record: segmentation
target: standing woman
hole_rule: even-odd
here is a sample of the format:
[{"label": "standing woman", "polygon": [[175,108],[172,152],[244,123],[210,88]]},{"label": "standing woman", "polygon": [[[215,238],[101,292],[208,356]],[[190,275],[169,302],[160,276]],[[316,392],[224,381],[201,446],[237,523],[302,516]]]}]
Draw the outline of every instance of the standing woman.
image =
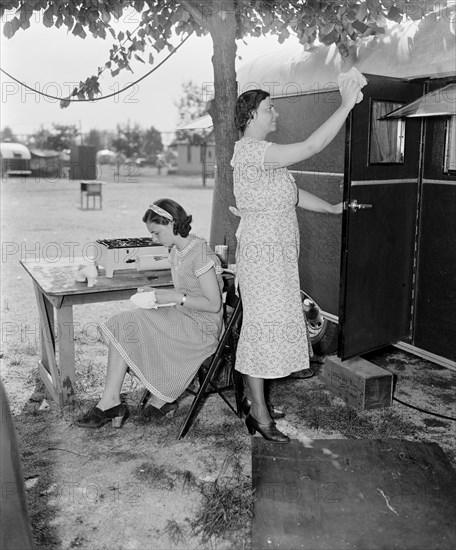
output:
[{"label": "standing woman", "polygon": [[317,212],[337,214],[342,213],[342,204],[333,205],[298,188],[286,167],[308,158],[324,149],[337,134],[357,100],[360,84],[348,78],[341,85],[342,104],[332,116],[305,141],[286,145],[280,145],[265,141],[266,136],[276,129],[278,115],[268,92],[258,89],[245,92],[237,99],[235,116],[236,126],[244,134],[236,144],[231,164],[234,169],[234,191],[237,207],[233,212],[241,217],[237,235],[236,261],[238,282],[243,302],[243,322],[237,352],[236,369],[246,376],[251,402],[250,411],[246,419],[247,428],[252,435],[257,431],[267,440],[286,443],[290,438],[278,430],[273,419],[281,416],[265,398],[264,380],[286,377],[293,372],[309,368],[309,350],[304,315],[302,308],[298,267],[299,247],[299,231],[295,206]]}]

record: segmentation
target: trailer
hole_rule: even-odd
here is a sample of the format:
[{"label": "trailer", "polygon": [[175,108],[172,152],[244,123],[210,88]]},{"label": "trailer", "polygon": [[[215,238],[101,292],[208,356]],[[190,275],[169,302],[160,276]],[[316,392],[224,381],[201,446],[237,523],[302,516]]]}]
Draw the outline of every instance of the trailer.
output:
[{"label": "trailer", "polygon": [[436,12],[424,20],[390,28],[384,37],[363,39],[345,59],[332,47],[318,46],[309,51],[304,49],[282,50],[259,58],[238,70],[239,93],[257,87],[269,91],[279,114],[278,129],[267,139],[279,143],[303,141],[339,107],[341,101],[336,82],[339,73],[356,66],[369,80],[363,91],[364,100],[355,106],[344,127],[330,145],[318,155],[290,167],[298,186],[333,203],[344,202],[343,215],[338,217],[298,210],[301,243],[300,268],[301,288],[316,300],[326,318],[338,324],[338,354],[343,360],[393,344],[456,371],[456,99],[455,11]]},{"label": "trailer", "polygon": [[0,169],[2,177],[7,176],[27,176],[31,174],[30,162],[31,160],[31,154],[28,148],[24,144],[9,142],[0,142]]}]

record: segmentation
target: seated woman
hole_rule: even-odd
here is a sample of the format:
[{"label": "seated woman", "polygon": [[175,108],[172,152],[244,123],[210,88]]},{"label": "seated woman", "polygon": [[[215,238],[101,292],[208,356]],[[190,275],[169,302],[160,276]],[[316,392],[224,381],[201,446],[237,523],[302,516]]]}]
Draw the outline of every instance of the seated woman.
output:
[{"label": "seated woman", "polygon": [[192,380],[203,361],[215,352],[222,325],[222,306],[221,293],[223,286],[221,262],[204,240],[190,233],[192,219],[178,203],[169,199],[161,199],[150,205],[143,218],[148,230],[160,244],[171,248],[169,256],[174,289],[155,289],[157,304],[176,303],[174,307],[128,310],[113,316],[99,327],[109,342],[107,373],[103,394],[98,404],[77,420],[76,425],[97,429],[115,418],[120,426],[129,414],[127,405],[121,402],[120,392],[128,367],[137,376],[151,393],[150,404],[159,409],[176,400],[184,391]]}]

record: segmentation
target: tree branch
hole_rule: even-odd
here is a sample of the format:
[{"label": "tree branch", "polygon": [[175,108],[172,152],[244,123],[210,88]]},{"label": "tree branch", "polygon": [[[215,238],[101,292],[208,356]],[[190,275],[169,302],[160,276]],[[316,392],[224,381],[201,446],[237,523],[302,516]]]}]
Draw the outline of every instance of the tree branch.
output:
[{"label": "tree branch", "polygon": [[196,6],[192,5],[191,0],[181,0],[181,4],[190,14],[194,18],[195,22],[201,26],[201,27],[206,28],[210,31],[211,29],[207,17],[203,17],[203,13]]}]

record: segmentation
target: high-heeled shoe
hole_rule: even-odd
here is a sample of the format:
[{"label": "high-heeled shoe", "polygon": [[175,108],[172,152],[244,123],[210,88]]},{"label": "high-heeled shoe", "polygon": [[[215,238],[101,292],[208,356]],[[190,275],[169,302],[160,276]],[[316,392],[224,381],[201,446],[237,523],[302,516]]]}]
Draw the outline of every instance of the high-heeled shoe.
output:
[{"label": "high-heeled shoe", "polygon": [[120,403],[120,404],[104,411],[95,406],[75,421],[75,424],[81,427],[92,428],[99,428],[110,422],[111,422],[113,427],[117,428],[121,428],[123,424],[129,415],[129,411],[128,406],[124,403]]},{"label": "high-heeled shoe", "polygon": [[171,403],[165,403],[160,409],[152,405],[148,405],[144,410],[142,414],[145,419],[150,420],[152,419],[173,418],[178,408],[178,402],[173,402]]},{"label": "high-heeled shoe", "polygon": [[[273,420],[284,418],[286,416],[284,412],[280,410],[275,408],[273,404],[269,402],[265,402],[270,415]],[[250,414],[251,402],[247,397],[244,397],[241,404],[241,409],[244,417],[246,417]]]},{"label": "high-heeled shoe", "polygon": [[250,413],[246,418],[245,422],[248,430],[251,435],[254,435],[257,430],[263,438],[269,441],[280,443],[286,443],[290,442],[290,438],[281,432],[277,429],[276,424],[273,420],[267,424],[260,424]]}]

